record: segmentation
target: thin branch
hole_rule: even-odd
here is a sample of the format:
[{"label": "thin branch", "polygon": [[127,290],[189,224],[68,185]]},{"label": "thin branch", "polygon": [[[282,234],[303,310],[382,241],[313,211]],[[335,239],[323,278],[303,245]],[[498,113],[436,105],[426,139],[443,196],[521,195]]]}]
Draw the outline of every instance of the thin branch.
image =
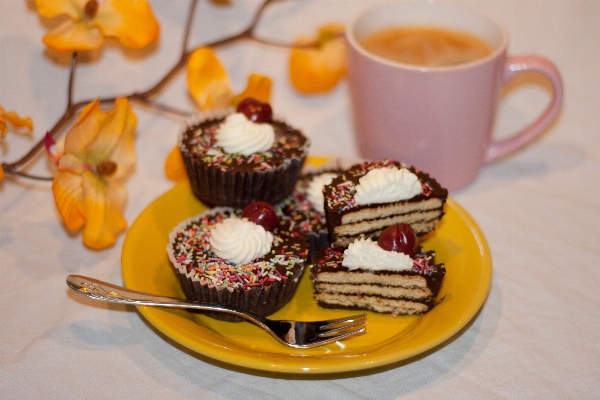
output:
[{"label": "thin branch", "polygon": [[192,0],[188,14],[188,16],[184,33],[182,48],[181,55],[182,53],[182,59],[185,54],[186,54],[189,42],[189,39],[191,31],[192,24],[195,13],[195,9],[197,4],[197,0]]},{"label": "thin branch", "polygon": [[272,41],[267,39],[259,38],[252,34],[248,39],[254,42],[272,47],[285,49],[298,48],[318,48],[318,42],[311,43],[299,44],[292,44],[281,42]]},{"label": "thin branch", "polygon": [[30,179],[44,181],[51,181],[55,178],[51,177],[47,177],[29,174],[15,169],[6,164],[3,163],[2,166],[4,170],[5,174],[12,175],[16,175],[21,177],[25,177]]},{"label": "thin branch", "polygon": [[[62,131],[64,128],[85,104],[79,103],[68,107],[62,117],[57,122],[52,129],[47,132],[54,138],[56,138],[57,133]],[[36,143],[32,149],[21,158],[15,162],[3,165],[10,170],[13,171],[18,167],[27,163],[33,158],[42,150],[44,149],[44,136]]]},{"label": "thin branch", "polygon": [[67,109],[72,106],[73,92],[75,77],[75,71],[77,63],[78,56],[78,52],[74,52],[72,56],[70,69],[67,102]]},{"label": "thin branch", "polygon": [[[190,36],[194,15],[198,0],[192,0],[190,6],[183,39],[182,52],[180,58],[164,77],[152,87],[145,91],[132,93],[128,95],[122,96],[150,107],[164,112],[179,116],[188,117],[190,113],[175,109],[175,108],[157,103],[152,100],[154,96],[161,92],[186,65],[188,59],[194,50],[188,50]],[[214,48],[227,45],[242,40],[251,40],[255,42],[277,47],[293,47],[282,43],[273,42],[255,37],[254,31],[265,9],[270,5],[281,0],[264,0],[255,13],[251,22],[244,30],[232,36],[202,45],[202,46]],[[52,128],[48,132],[55,139],[69,124],[76,115],[89,103],[94,100],[85,100],[73,104],[73,93],[75,82],[75,75],[78,55],[74,53],[71,62],[71,67],[68,86],[67,106],[64,113]],[[44,138],[42,138],[31,150],[18,160],[12,163],[3,163],[2,165],[6,173],[35,179],[46,180],[53,178],[36,177],[18,171],[17,168],[27,163],[44,149]],[[117,98],[105,98],[100,100],[101,105],[113,104]]]},{"label": "thin branch", "polygon": [[191,112],[183,111],[170,106],[159,103],[152,100],[141,98],[133,94],[130,98],[131,101],[136,101],[143,106],[166,113],[170,114],[177,117],[182,117],[189,118],[194,114]]}]

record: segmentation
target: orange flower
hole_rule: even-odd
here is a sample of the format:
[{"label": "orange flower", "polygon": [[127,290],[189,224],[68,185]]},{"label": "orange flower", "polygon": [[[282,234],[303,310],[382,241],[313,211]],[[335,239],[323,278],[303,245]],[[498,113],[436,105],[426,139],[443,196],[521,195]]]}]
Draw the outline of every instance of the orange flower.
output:
[{"label": "orange flower", "polygon": [[340,37],[344,30],[344,26],[337,24],[330,24],[319,28],[317,40],[304,37],[297,40],[296,44],[302,46],[313,44],[316,47],[295,47],[291,52],[289,64],[289,71],[291,83],[296,90],[304,94],[319,93],[324,93],[334,88],[342,77],[346,75],[346,63],[347,51],[345,41]]},{"label": "orange flower", "polygon": [[35,0],[38,12],[43,18],[54,18],[65,14],[69,17],[45,35],[43,41],[47,46],[59,53],[65,53],[79,51],[94,50],[101,47],[105,36],[117,38],[123,45],[135,49],[140,49],[157,40],[160,32],[160,28],[150,6],[145,0],[85,0]]},{"label": "orange flower", "polygon": [[245,90],[231,99],[231,103],[234,107],[241,101],[246,98],[250,97],[262,102],[268,103],[270,99],[272,80],[268,77],[253,73],[249,76],[247,82],[247,86]]},{"label": "orange flower", "polygon": [[68,229],[74,231],[82,229],[82,238],[85,245],[93,249],[107,248],[115,243],[117,235],[125,230],[127,223],[122,215],[128,194],[122,184],[125,177],[130,174],[134,167],[136,159],[133,143],[137,119],[126,98],[120,98],[115,101],[115,107],[111,111],[101,112],[99,98],[85,107],[76,123],[65,136],[64,153],[58,163],[58,170],[53,182],[52,189],[58,209]]},{"label": "orange flower", "polygon": [[164,167],[167,178],[176,182],[179,182],[187,180],[187,175],[180,150],[176,144],[172,149],[168,155]]},{"label": "orange flower", "polygon": [[[15,130],[20,130],[33,131],[33,123],[31,117],[20,117],[16,112],[12,111],[5,111],[1,105],[0,107],[0,138],[4,139],[8,133],[9,125]],[[5,174],[4,169],[0,163],[0,181],[4,180]]]},{"label": "orange flower", "polygon": [[235,105],[244,98],[249,97],[253,97],[261,101],[266,102],[270,99],[271,86],[272,82],[270,78],[257,74],[252,74],[249,76],[246,89],[239,94],[234,96],[231,86],[229,78],[225,69],[212,49],[208,47],[202,47],[197,49],[190,55],[187,65],[187,80],[188,88],[193,99],[201,110],[216,109],[220,109]]},{"label": "orange flower", "polygon": [[228,107],[233,96],[230,86],[230,82],[226,71],[216,56],[213,50],[208,47],[202,47],[195,50],[190,56],[187,63],[187,84],[191,95],[201,110],[224,108]]},{"label": "orange flower", "polygon": [[18,130],[22,130],[33,131],[33,123],[31,118],[27,116],[21,117],[14,111],[5,111],[1,105],[0,107],[0,138],[4,139],[7,135],[9,126],[8,127],[7,121],[11,125],[13,129]]}]

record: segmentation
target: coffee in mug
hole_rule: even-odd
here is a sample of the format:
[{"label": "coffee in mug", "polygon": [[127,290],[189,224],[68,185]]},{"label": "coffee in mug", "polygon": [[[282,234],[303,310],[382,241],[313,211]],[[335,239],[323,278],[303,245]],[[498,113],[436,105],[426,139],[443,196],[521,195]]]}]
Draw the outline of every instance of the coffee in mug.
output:
[{"label": "coffee in mug", "polygon": [[[484,164],[498,160],[524,146],[542,133],[558,115],[562,101],[562,82],[559,72],[551,61],[539,56],[507,56],[508,35],[502,26],[488,17],[470,9],[446,3],[431,1],[397,1],[366,10],[347,27],[346,36],[348,43],[348,75],[353,121],[359,157],[375,160],[386,158],[412,165],[428,173],[450,190],[461,188],[473,181]],[[491,52],[471,61],[439,66],[413,65],[373,54],[362,43],[371,35],[389,29],[419,27],[419,26],[468,33],[486,42],[491,48]],[[521,131],[503,140],[494,140],[492,136],[497,105],[503,86],[516,76],[526,72],[536,72],[546,77],[552,86],[552,97],[548,106],[539,117]]]},{"label": "coffee in mug", "polygon": [[436,67],[455,65],[474,61],[487,56],[492,53],[493,49],[491,45],[484,40],[466,31],[430,26],[397,26],[380,30],[370,34],[360,41],[361,45],[369,52],[392,61],[402,63],[419,66]]}]

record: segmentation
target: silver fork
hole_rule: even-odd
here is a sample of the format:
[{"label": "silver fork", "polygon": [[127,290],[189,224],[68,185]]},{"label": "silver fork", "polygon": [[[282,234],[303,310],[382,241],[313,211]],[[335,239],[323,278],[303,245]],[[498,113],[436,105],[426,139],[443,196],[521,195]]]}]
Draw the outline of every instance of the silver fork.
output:
[{"label": "silver fork", "polygon": [[181,299],[150,294],[132,290],[88,277],[76,275],[69,275],[66,280],[68,286],[78,293],[91,299],[122,304],[166,307],[171,308],[181,308],[229,313],[246,319],[264,329],[282,344],[295,348],[309,348],[343,340],[364,332],[366,328],[366,313],[332,320],[312,321],[272,320],[249,312],[216,305],[189,301]]}]

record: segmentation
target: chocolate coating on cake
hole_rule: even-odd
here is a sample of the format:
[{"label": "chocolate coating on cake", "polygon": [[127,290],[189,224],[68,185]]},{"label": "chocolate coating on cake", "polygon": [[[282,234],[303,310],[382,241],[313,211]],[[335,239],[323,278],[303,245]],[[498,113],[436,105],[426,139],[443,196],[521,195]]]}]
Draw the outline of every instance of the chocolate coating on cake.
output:
[{"label": "chocolate coating on cake", "polygon": [[[324,199],[327,225],[330,241],[334,247],[345,247],[357,237],[361,236],[377,238],[380,232],[388,226],[400,223],[409,223],[417,235],[422,236],[434,229],[437,222],[443,215],[443,209],[448,193],[438,182],[427,174],[413,167],[408,167],[396,161],[383,160],[379,162],[367,162],[355,165],[344,171],[325,187]],[[359,179],[372,170],[386,167],[406,168],[411,172],[416,175],[421,185],[421,193],[409,199],[389,203],[360,205],[355,202],[356,187],[359,183]]]},{"label": "chocolate coating on cake", "polygon": [[319,305],[326,308],[365,309],[383,313],[390,313],[396,315],[403,315],[422,314],[428,311],[433,307],[444,278],[446,270],[443,264],[435,264],[435,251],[419,251],[413,258],[413,270],[397,271],[361,269],[350,269],[342,265],[344,249],[335,249],[329,248],[320,250],[315,257],[315,262],[310,266],[311,276],[315,290],[315,297]]},{"label": "chocolate coating on cake", "polygon": [[[261,315],[268,315],[278,310],[292,298],[305,265],[308,252],[308,243],[303,236],[296,236],[278,233],[277,227],[273,233],[275,237],[270,252],[259,258],[247,263],[236,264],[217,256],[212,250],[209,242],[211,229],[223,219],[241,215],[241,210],[226,208],[217,208],[182,222],[171,232],[167,251],[185,295],[189,300],[222,305],[249,311]],[[231,321],[240,321],[243,319],[227,314],[205,313],[214,318]]]},{"label": "chocolate coating on cake", "polygon": [[208,165],[226,168],[236,171],[269,170],[285,163],[292,159],[303,159],[306,155],[309,142],[302,132],[281,121],[273,121],[269,123],[274,127],[275,140],[270,149],[246,156],[238,153],[232,154],[224,152],[222,148],[216,146],[216,131],[225,118],[220,118],[210,119],[188,127],[183,134],[181,142],[182,153],[200,158]]},{"label": "chocolate coating on cake", "polygon": [[218,128],[226,117],[222,116],[190,124],[181,134],[179,141],[179,147],[193,193],[201,201],[210,207],[220,206],[242,208],[255,201],[264,201],[274,204],[282,200],[291,194],[302,168],[308,152],[309,140],[299,131],[280,121],[270,122],[274,129],[274,142],[268,150],[247,155],[239,153],[227,153],[220,147],[216,145],[216,136]]}]

